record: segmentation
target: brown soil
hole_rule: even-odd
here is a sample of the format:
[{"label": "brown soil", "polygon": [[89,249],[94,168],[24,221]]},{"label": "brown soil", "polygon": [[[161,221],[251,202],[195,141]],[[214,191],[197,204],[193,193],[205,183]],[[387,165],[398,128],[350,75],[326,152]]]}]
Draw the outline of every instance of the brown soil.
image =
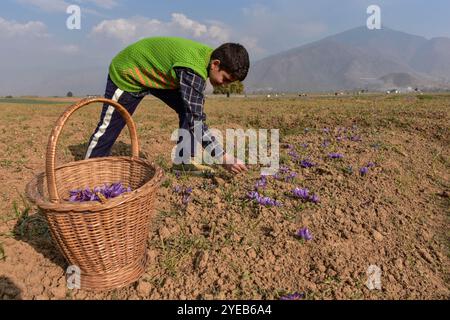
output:
[{"label": "brown soil", "polygon": [[[0,256],[0,299],[278,299],[284,295],[296,292],[305,293],[307,299],[449,299],[450,293],[448,281],[449,253],[449,150],[450,96],[433,95],[418,99],[414,96],[320,97],[209,99],[207,105],[208,123],[215,128],[280,128],[282,146],[292,145],[300,160],[308,157],[316,166],[304,169],[292,159],[287,148],[280,149],[282,163],[298,174],[293,182],[269,178],[264,194],[283,202],[282,207],[264,207],[251,202],[246,196],[259,178],[260,168],[254,165],[248,174],[234,177],[220,170],[214,178],[177,177],[169,172],[172,143],[169,136],[178,123],[176,115],[155,99],[145,99],[135,115],[143,156],[150,158],[166,169],[166,179],[159,191],[149,237],[149,268],[141,279],[128,287],[104,293],[67,290],[64,275],[66,263],[54,245],[45,222],[24,196],[25,187],[34,175],[44,170],[44,157],[48,134],[65,105],[36,105],[2,104],[0,149],[4,150],[0,156]],[[100,106],[80,110],[66,125],[58,149],[58,164],[81,159],[88,139],[97,122]],[[369,265],[381,267],[381,290],[369,290],[366,286]],[[307,188],[321,198],[319,203],[304,202],[289,195],[295,187]],[[186,206],[182,205],[180,195],[173,191],[174,186],[193,187],[192,201]],[[114,154],[129,154],[128,134],[123,133],[114,149]],[[294,233],[306,226],[314,238],[309,241],[298,240]],[[375,163],[364,177],[360,175],[359,169],[371,162]],[[343,159],[332,160],[326,156],[333,151],[344,155]],[[351,141],[352,137],[360,137],[361,141]],[[343,140],[336,140],[339,131]]]}]

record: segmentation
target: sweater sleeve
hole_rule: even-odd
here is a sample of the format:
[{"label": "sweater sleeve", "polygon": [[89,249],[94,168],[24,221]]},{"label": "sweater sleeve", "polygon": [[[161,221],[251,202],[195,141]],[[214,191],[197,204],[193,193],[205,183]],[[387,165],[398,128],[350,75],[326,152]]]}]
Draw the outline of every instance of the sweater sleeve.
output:
[{"label": "sweater sleeve", "polygon": [[224,154],[223,148],[217,140],[212,134],[206,124],[206,115],[204,112],[204,104],[205,100],[204,93],[206,86],[206,81],[190,69],[182,68],[177,68],[176,71],[177,75],[180,80],[180,92],[185,106],[184,111],[187,119],[189,130],[193,136],[196,123],[201,126],[202,137],[202,141],[198,141],[202,144],[203,148],[210,146],[211,150],[215,149],[214,156],[220,156]]}]

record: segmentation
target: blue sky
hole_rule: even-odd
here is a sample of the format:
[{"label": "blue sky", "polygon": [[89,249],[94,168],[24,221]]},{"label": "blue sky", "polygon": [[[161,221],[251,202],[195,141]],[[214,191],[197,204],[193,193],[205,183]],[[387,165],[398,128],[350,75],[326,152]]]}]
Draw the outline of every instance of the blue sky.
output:
[{"label": "blue sky", "polygon": [[[344,0],[340,1],[326,0],[304,1],[298,0],[228,1],[182,0],[139,1],[135,0],[3,0],[0,15],[0,69],[0,95],[14,94],[63,95],[64,91],[71,90],[79,94],[101,93],[110,59],[123,47],[143,37],[157,35],[167,35],[184,36],[216,46],[223,42],[240,42],[248,48],[253,61],[261,58],[356,27],[365,25],[367,17],[366,8],[372,4],[380,5],[382,24],[393,29],[430,38],[440,36],[450,37],[450,23],[448,16],[450,1],[440,0],[370,0]],[[81,30],[68,30],[66,26],[67,15],[66,8],[73,3],[81,8]]]}]

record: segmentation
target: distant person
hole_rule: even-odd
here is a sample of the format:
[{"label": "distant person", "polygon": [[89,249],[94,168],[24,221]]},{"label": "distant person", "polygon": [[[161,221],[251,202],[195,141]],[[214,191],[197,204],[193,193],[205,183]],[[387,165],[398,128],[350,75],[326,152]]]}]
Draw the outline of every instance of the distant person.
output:
[{"label": "distant person", "polygon": [[[105,94],[105,98],[116,101],[126,108],[131,115],[146,95],[150,94],[160,99],[178,113],[179,121],[179,128],[190,130],[192,143],[191,154],[193,156],[194,137],[194,121],[201,121],[204,141],[199,141],[204,148],[213,143],[216,152],[213,156],[224,155],[224,168],[233,173],[238,173],[248,170],[244,164],[230,154],[225,154],[223,148],[211,134],[205,122],[206,116],[204,112],[204,95],[207,77],[213,86],[222,86],[238,80],[242,81],[246,78],[249,68],[249,58],[247,50],[240,44],[226,43],[214,50],[208,46],[191,40],[174,37],[156,37],[143,39],[129,46],[114,57],[110,65]],[[111,106],[104,104],[98,125],[91,137],[85,159],[109,156],[114,143],[125,125],[124,120],[116,110]],[[183,163],[180,170],[196,172],[210,169],[209,167],[196,163],[192,159],[187,163]]]}]

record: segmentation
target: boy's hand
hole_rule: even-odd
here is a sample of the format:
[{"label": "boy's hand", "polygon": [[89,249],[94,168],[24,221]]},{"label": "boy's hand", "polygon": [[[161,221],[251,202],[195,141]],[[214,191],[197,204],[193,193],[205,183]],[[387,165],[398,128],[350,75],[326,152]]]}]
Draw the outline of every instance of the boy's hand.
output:
[{"label": "boy's hand", "polygon": [[231,155],[227,154],[224,157],[224,162],[223,167],[227,170],[235,174],[236,174],[247,171],[248,170],[244,163],[240,160]]}]

